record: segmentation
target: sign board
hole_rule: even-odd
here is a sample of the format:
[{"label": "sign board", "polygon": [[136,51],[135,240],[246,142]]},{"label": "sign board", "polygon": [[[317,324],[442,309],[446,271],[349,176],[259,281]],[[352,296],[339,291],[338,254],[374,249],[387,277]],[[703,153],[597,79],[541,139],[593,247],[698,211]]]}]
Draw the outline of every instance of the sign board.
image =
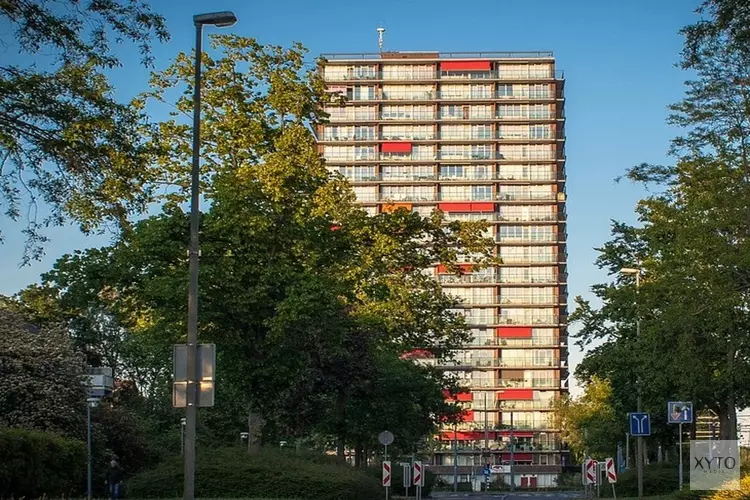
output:
[{"label": "sign board", "polygon": [[424,484],[423,466],[421,461],[414,461],[413,466],[413,472],[412,476],[413,480],[413,486],[423,486]]},{"label": "sign board", "polygon": [[650,418],[648,413],[642,412],[634,412],[628,414],[629,425],[630,431],[630,435],[635,437],[648,436],[651,434],[650,425]]},{"label": "sign board", "polygon": [[606,458],[605,463],[606,473],[608,481],[612,484],[617,482],[617,474],[615,468],[615,463],[613,458]]},{"label": "sign board", "polygon": [[[198,382],[197,399],[198,397],[198,407],[214,407],[214,381]],[[175,408],[187,408],[187,382],[173,382],[173,399],[172,403]]]},{"label": "sign board", "polygon": [[492,469],[490,465],[491,464],[486,464],[483,470],[483,474],[488,477],[492,474]]},{"label": "sign board", "polygon": [[391,487],[391,461],[383,461],[382,478],[382,486],[387,487]]},{"label": "sign board", "polygon": [[401,463],[403,470],[403,486],[404,488],[408,488],[412,486],[411,477],[411,467],[409,463],[405,463]]},{"label": "sign board", "polygon": [[678,402],[672,401],[668,403],[668,423],[674,423],[681,424],[693,422],[693,407],[692,402]]},{"label": "sign board", "polygon": [[[211,381],[215,380],[216,353],[216,348],[215,344],[197,344],[197,363],[198,371],[197,380],[202,381]],[[180,382],[187,381],[187,344],[177,344],[173,346],[173,366],[174,382]]]},{"label": "sign board", "polygon": [[590,459],[585,459],[585,474],[586,484],[597,484],[597,470],[598,464],[596,460]]},{"label": "sign board", "polygon": [[378,436],[379,441],[381,445],[387,446],[393,443],[394,439],[394,435],[389,431],[382,431]]}]

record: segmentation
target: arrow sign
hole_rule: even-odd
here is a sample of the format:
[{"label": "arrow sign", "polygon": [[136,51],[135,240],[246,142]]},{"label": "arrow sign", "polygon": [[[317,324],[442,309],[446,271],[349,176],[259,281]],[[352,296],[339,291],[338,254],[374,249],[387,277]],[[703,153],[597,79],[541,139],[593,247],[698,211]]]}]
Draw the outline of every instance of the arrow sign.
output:
[{"label": "arrow sign", "polygon": [[421,461],[415,461],[413,465],[413,475],[412,473],[413,481],[413,486],[423,486],[423,470]]},{"label": "arrow sign", "polygon": [[617,483],[617,476],[615,468],[615,464],[613,458],[606,458],[605,460],[606,472],[609,483]]},{"label": "arrow sign", "polygon": [[585,462],[585,468],[586,484],[596,484],[597,475],[596,470],[597,472],[597,461],[592,459],[587,459]]},{"label": "arrow sign", "polygon": [[668,423],[693,423],[693,407],[692,402],[676,402],[668,402]]},{"label": "arrow sign", "polygon": [[630,428],[630,435],[635,437],[648,436],[651,434],[650,427],[650,418],[648,413],[641,412],[628,413],[629,426]]},{"label": "arrow sign", "polygon": [[382,478],[382,486],[387,487],[391,487],[391,461],[383,461]]}]

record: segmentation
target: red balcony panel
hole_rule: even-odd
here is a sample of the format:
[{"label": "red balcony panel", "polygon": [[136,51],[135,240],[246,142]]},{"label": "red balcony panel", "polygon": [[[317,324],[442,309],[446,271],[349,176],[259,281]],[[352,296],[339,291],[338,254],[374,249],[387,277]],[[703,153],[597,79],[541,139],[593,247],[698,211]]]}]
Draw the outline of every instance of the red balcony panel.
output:
[{"label": "red balcony panel", "polygon": [[440,433],[440,440],[451,440],[455,439],[460,440],[478,440],[484,438],[484,433],[475,431],[475,432],[460,432],[455,433],[455,437],[453,431],[444,431]]},{"label": "red balcony panel", "polygon": [[437,205],[441,211],[448,212],[470,212],[472,203],[441,203]]},{"label": "red balcony panel", "polygon": [[533,389],[504,389],[498,392],[498,399],[505,400],[533,400]]},{"label": "red balcony panel", "polygon": [[441,62],[440,65],[441,71],[488,71],[491,69],[491,65],[490,61],[449,61],[445,62]]},{"label": "red balcony panel", "polygon": [[472,402],[473,398],[472,394],[468,392],[462,392],[455,395],[451,395],[451,393],[447,390],[443,390],[442,392],[445,399],[451,401],[455,400],[461,402]]},{"label": "red balcony panel", "polygon": [[444,212],[494,212],[494,203],[440,203],[437,207]]},{"label": "red balcony panel", "polygon": [[457,393],[457,401],[464,402],[469,402],[473,400],[473,397],[471,393],[467,392]]},{"label": "red balcony panel", "polygon": [[412,149],[412,142],[386,142],[381,145],[381,152],[388,153],[411,153]]},{"label": "red balcony panel", "polygon": [[496,336],[503,338],[532,338],[532,327],[496,327]]},{"label": "red balcony panel", "polygon": [[[459,264],[458,266],[462,273],[470,273],[472,270],[472,264]],[[437,270],[438,274],[444,274],[448,273],[448,270],[446,266],[442,264],[437,265]]]},{"label": "red balcony panel", "polygon": [[494,208],[494,203],[489,202],[491,203],[472,203],[471,206],[471,211],[474,212],[494,212],[495,206]]},{"label": "red balcony panel", "polygon": [[403,360],[408,359],[427,359],[434,358],[434,354],[429,351],[421,349],[414,349],[414,350],[406,352],[399,357]]},{"label": "red balcony panel", "polygon": [[466,422],[470,422],[474,421],[474,414],[473,410],[466,410],[463,414],[463,420]]},{"label": "red balcony panel", "polygon": [[447,273],[447,269],[445,265],[441,264],[440,263],[437,267],[437,271],[439,274],[443,274]]}]

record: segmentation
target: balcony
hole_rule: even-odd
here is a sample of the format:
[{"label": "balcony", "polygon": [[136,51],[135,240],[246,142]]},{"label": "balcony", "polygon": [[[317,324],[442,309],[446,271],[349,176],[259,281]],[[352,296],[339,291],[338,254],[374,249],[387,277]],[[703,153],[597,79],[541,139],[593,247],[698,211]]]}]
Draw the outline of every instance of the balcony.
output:
[{"label": "balcony", "polygon": [[519,380],[489,379],[465,379],[466,386],[470,388],[491,388],[496,389],[511,388],[534,389],[557,389],[560,385],[560,381],[555,379],[535,379],[527,381]]},{"label": "balcony", "polygon": [[558,197],[558,193],[554,192],[550,192],[546,193],[542,192],[501,192],[496,194],[496,201],[556,201]]},{"label": "balcony", "polygon": [[[552,316],[542,316],[534,317],[530,316],[522,318],[511,318],[503,316],[479,316],[477,317],[466,317],[465,321],[468,325],[477,326],[494,326],[507,325],[530,326],[546,326],[555,327],[561,324],[558,317]],[[471,305],[482,305],[480,304],[468,304]]]},{"label": "balcony", "polygon": [[437,99],[442,100],[489,100],[493,98],[492,92],[488,89],[486,91],[472,92],[437,92],[436,95]]},{"label": "balcony", "polygon": [[465,133],[457,132],[441,132],[439,136],[441,140],[475,140],[479,141],[488,140],[492,140],[491,134],[487,133],[473,133],[469,132]]},{"label": "balcony", "polygon": [[401,114],[381,113],[380,118],[382,120],[404,121],[413,120],[420,120],[424,121],[429,120],[435,120],[436,118],[435,113],[425,113]]},{"label": "balcony", "polygon": [[435,99],[437,92],[433,91],[408,92],[390,91],[381,91],[376,97],[376,99],[391,101],[430,101]]},{"label": "balcony", "polygon": [[438,281],[442,284],[460,284],[473,283],[477,284],[481,283],[488,284],[493,284],[498,282],[498,276],[494,274],[465,274],[458,276],[454,274],[438,274]]},{"label": "balcony", "polygon": [[554,111],[550,111],[546,112],[539,112],[523,114],[512,114],[502,113],[498,112],[495,117],[500,120],[515,121],[523,121],[546,120],[554,120],[560,118],[564,118],[564,116],[560,116]]},{"label": "balcony", "polygon": [[466,367],[487,368],[557,368],[559,365],[559,360],[541,361],[535,361],[532,359],[508,359],[486,358],[476,358],[474,359],[448,360],[437,360],[435,366],[450,368]]},{"label": "balcony", "polygon": [[348,162],[371,161],[377,161],[378,155],[373,152],[368,153],[352,153],[348,154],[344,153],[334,154],[324,154],[323,157],[325,161],[335,163]]},{"label": "balcony", "polygon": [[517,410],[548,410],[554,408],[554,401],[551,400],[547,401],[504,401],[497,401],[497,408],[502,411]]},{"label": "balcony", "polygon": [[539,336],[541,337],[527,338],[500,338],[496,337],[484,338],[475,338],[466,346],[477,347],[489,347],[493,346],[504,347],[558,347],[558,342],[557,337],[551,336]]},{"label": "balcony", "polygon": [[381,135],[379,139],[387,141],[431,141],[436,139],[436,134],[432,133],[426,133],[424,134],[398,135]]},{"label": "balcony", "polygon": [[521,90],[514,90],[510,93],[503,91],[499,91],[495,93],[495,99],[510,100],[552,100],[557,98],[556,94],[551,91],[530,91],[526,89]]}]

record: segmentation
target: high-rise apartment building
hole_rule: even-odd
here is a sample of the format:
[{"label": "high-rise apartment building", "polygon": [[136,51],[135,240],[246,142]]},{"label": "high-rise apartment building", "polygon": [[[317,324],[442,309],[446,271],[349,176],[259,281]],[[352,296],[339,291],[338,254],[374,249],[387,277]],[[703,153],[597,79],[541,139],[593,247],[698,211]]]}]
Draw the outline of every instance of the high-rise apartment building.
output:
[{"label": "high-rise apartment building", "polygon": [[461,256],[466,273],[457,277],[438,264],[433,272],[446,291],[463,300],[462,311],[474,338],[446,369],[458,372],[466,389],[456,397],[466,410],[466,420],[455,429],[442,429],[430,469],[451,482],[455,455],[461,481],[483,480],[482,471],[488,462],[506,483],[510,480],[511,436],[515,442],[512,462],[517,487],[551,486],[567,459],[552,403],[567,389],[567,295],[564,124],[564,79],[557,73],[552,53],[489,52],[485,53],[384,52],[371,54],[325,54],[321,69],[329,91],[346,96],[344,105],[328,107],[329,123],[318,126],[319,147],[331,171],[339,172],[351,181],[359,203],[372,215],[402,207],[424,215],[440,208],[448,220],[488,220],[500,265],[472,273],[470,255]]}]

